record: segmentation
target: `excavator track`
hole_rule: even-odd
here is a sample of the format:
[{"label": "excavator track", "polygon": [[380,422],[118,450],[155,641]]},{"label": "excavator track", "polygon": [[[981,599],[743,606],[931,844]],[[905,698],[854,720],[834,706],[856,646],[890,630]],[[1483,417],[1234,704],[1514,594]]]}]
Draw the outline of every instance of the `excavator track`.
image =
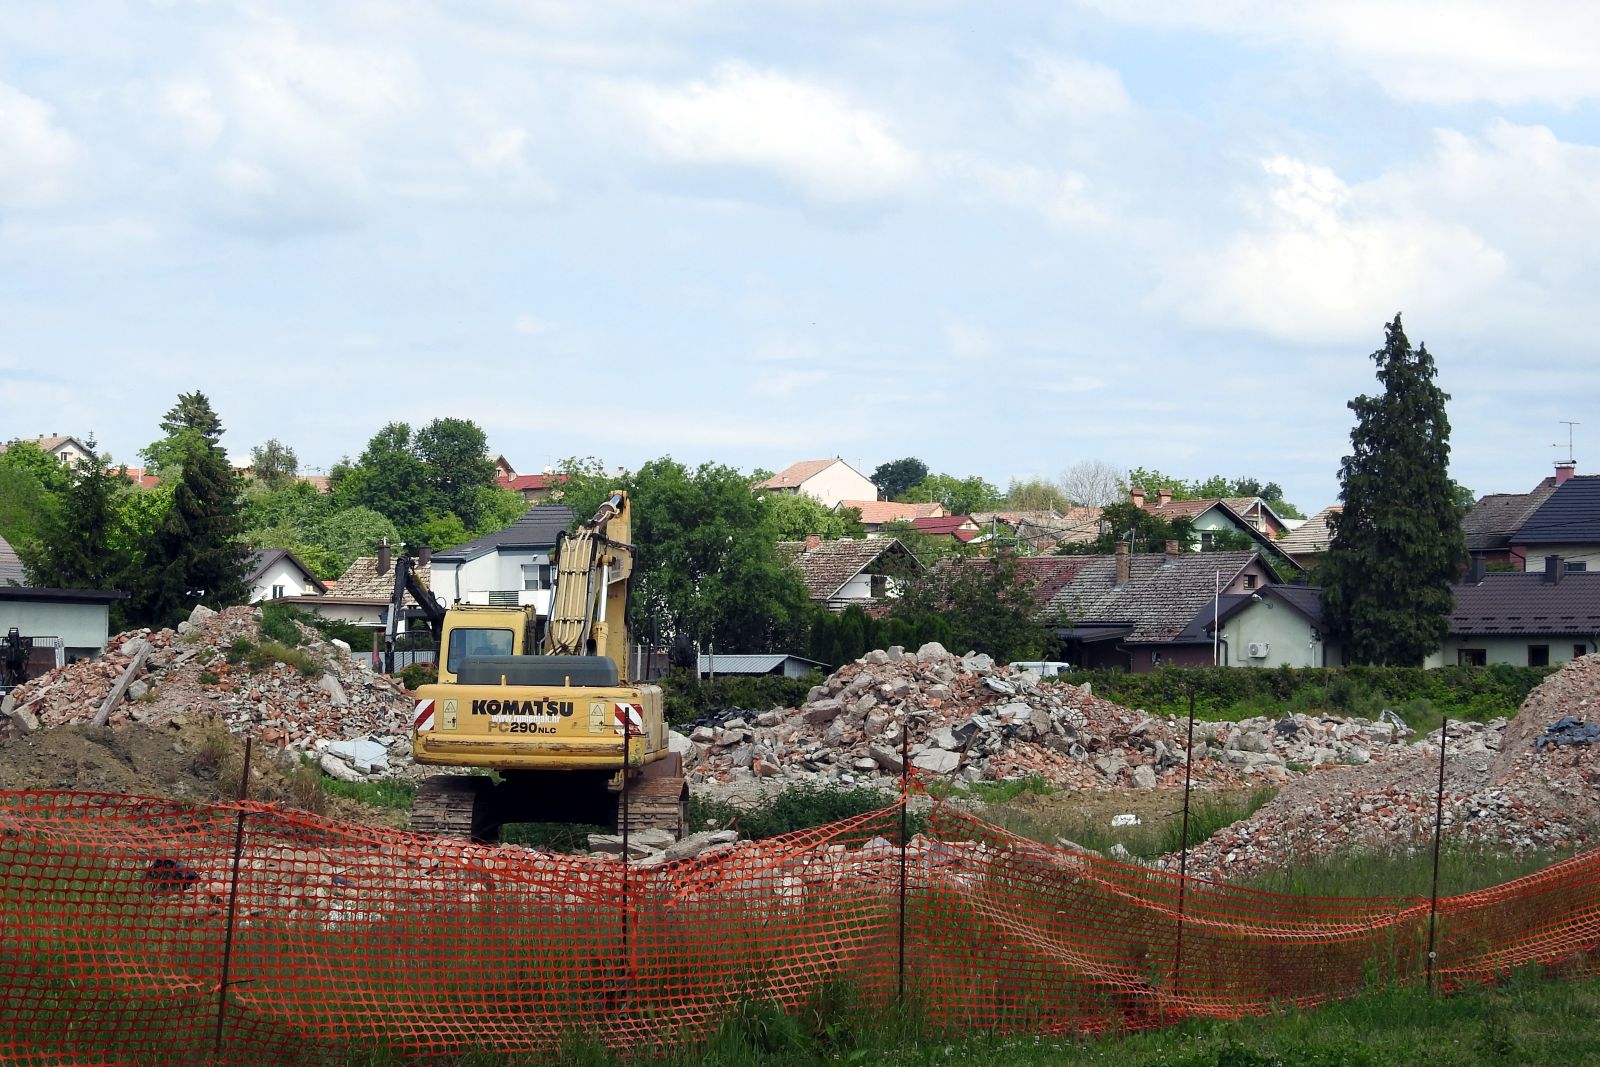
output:
[{"label": "excavator track", "polygon": [[425,779],[419,784],[410,820],[410,828],[414,832],[468,840],[484,840],[484,811],[493,780],[481,775],[435,775]]}]

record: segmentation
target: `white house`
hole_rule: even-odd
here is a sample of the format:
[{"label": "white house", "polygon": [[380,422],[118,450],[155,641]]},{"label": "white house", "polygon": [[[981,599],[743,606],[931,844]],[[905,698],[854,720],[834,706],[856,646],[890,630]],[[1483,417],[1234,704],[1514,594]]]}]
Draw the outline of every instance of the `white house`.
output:
[{"label": "white house", "polygon": [[531,508],[513,526],[432,555],[430,589],[445,608],[455,603],[509,606],[533,605],[542,616],[548,614],[553,572],[550,557],[559,535],[572,525],[574,511],[565,505],[541,505]]},{"label": "white house", "polygon": [[752,486],[755,490],[788,493],[803,493],[832,508],[844,500],[876,500],[878,493],[876,485],[869,479],[840,459],[827,459],[800,461],[771,477]]},{"label": "white house", "polygon": [[[53,435],[39,435],[30,439],[21,439],[37,445],[41,450],[53,456],[66,466],[73,467],[93,457],[93,450],[87,443],[73,436]],[[20,440],[14,440],[5,444],[0,444],[0,452],[5,451],[9,444],[17,444]]]},{"label": "white house", "polygon": [[325,594],[328,587],[297,557],[287,549],[276,548],[259,551],[251,559],[249,604],[265,600]]}]

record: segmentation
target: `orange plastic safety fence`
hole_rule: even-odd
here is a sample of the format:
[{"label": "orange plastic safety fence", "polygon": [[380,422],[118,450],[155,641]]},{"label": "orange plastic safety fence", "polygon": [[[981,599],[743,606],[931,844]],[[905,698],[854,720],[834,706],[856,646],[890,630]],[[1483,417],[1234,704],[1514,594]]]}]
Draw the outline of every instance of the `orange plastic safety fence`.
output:
[{"label": "orange plastic safety fence", "polygon": [[[962,813],[939,807],[902,852],[898,805],[799,834],[654,866],[445,842],[246,803],[205,806],[89,793],[0,792],[0,1061],[20,1063],[204,1063],[310,1063],[347,1059],[353,1049],[382,1046],[403,1057],[551,1047],[576,1030],[631,1048],[701,1038],[741,999],[800,1005],[842,982],[870,1002],[889,1004],[903,987],[938,1024],[1056,1033],[1148,1025],[1188,1016],[1238,1016],[1284,1002],[1308,1004],[1357,992],[1374,980],[1415,981],[1425,972],[1430,907],[1426,899],[1306,899],[1263,894],[1076,855],[1016,838]],[[1533,961],[1589,969],[1600,937],[1600,856],[1586,855],[1492,890],[1440,900],[1435,975],[1447,983],[1479,982]]]}]

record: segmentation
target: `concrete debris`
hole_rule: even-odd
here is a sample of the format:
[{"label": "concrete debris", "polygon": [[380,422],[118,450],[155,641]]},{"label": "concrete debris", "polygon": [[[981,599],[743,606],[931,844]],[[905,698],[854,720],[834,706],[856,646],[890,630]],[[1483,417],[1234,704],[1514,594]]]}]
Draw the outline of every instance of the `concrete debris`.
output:
[{"label": "concrete debris", "polygon": [[[1059,788],[1181,788],[1186,752],[1186,723],[1159,718],[1094,697],[1087,688],[1041,681],[1036,672],[997,666],[989,656],[973,653],[958,658],[932,642],[910,656],[900,647],[871,652],[812,689],[802,706],[758,714],[733,708],[696,719],[687,760],[692,780],[704,784],[741,782],[750,776],[749,745],[762,750],[762,774],[786,780],[876,784],[900,774],[902,746],[917,772],[967,781],[1006,780],[1038,775]],[[1297,715],[1278,719],[1259,718],[1236,723],[1196,723],[1194,772],[1197,780],[1221,786],[1286,781],[1293,773],[1332,765],[1361,763],[1407,747],[1405,730],[1364,720]]]},{"label": "concrete debris", "polygon": [[[394,771],[421,776],[408,762],[412,701],[401,687],[304,626],[299,650],[322,669],[317,677],[307,677],[294,666],[275,662],[260,670],[228,662],[228,653],[238,642],[262,643],[259,609],[245,605],[218,612],[197,605],[180,630],[143,630],[114,636],[98,659],[68,664],[20,686],[11,695],[16,708],[0,719],[0,732],[29,733],[36,729],[92,722],[109,700],[105,724],[114,727],[133,722],[159,726],[180,715],[194,719],[215,716],[235,733],[249,733],[268,746],[318,755],[327,773],[357,780]],[[324,752],[328,742],[348,742],[361,747]]]}]

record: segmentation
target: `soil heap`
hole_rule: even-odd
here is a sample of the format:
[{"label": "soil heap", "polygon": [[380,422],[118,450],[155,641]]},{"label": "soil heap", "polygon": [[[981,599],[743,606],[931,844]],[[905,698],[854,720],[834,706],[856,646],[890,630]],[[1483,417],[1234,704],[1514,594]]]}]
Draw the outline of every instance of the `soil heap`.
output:
[{"label": "soil heap", "polygon": [[397,683],[373,671],[365,657],[353,657],[344,642],[325,642],[315,630],[296,624],[302,642],[291,650],[274,646],[261,633],[260,609],[242,606],[215,612],[200,606],[177,629],[139,630],[116,635],[98,659],[69,664],[22,685],[6,696],[0,731],[25,734],[61,726],[90,724],[130,667],[143,654],[142,665],[106,717],[106,726],[164,724],[180,716],[196,721],[216,717],[235,733],[250,733],[267,746],[321,754],[324,771],[347,780],[385,773],[409,755],[410,698]]}]

